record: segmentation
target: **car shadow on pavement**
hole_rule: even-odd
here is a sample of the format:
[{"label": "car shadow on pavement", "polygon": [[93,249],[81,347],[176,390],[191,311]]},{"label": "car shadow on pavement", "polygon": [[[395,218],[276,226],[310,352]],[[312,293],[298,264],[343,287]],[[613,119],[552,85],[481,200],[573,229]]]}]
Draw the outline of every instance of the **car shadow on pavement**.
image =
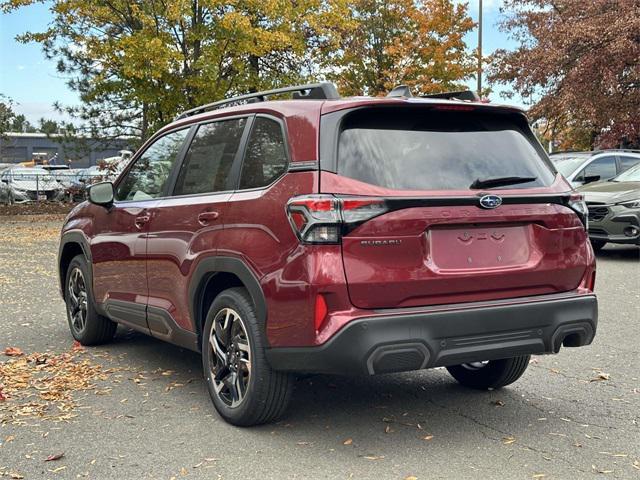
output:
[{"label": "car shadow on pavement", "polygon": [[640,261],[640,247],[632,245],[608,245],[598,252],[596,254],[596,259],[599,260],[609,259],[635,261]]},{"label": "car shadow on pavement", "polygon": [[[500,442],[531,428],[542,414],[532,404],[526,404],[516,389],[508,387],[498,391],[478,391],[460,387],[443,368],[423,371],[365,377],[347,377],[320,375],[301,376],[297,379],[289,408],[283,419],[275,423],[245,430],[253,436],[281,437],[282,442],[304,445],[308,442],[319,441],[340,446],[354,436],[367,434],[366,448],[383,451],[392,448],[384,444],[390,437],[396,442],[430,441],[432,436],[464,439],[473,433],[474,437]],[[171,381],[180,382],[191,381],[190,386],[202,393],[202,399],[196,400],[217,419],[215,428],[235,428],[225,424],[215,413],[207,394],[199,354],[132,331],[119,329],[116,339],[109,347],[110,354],[148,372],[172,371]],[[204,415],[201,411],[184,415]]]}]

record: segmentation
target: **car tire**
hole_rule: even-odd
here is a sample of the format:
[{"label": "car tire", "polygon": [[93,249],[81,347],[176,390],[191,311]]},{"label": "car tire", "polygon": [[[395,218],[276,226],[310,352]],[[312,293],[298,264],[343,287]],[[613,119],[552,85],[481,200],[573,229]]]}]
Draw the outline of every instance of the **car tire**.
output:
[{"label": "car tire", "polygon": [[281,416],[288,406],[293,386],[293,378],[291,374],[272,370],[265,355],[266,343],[261,325],[257,318],[254,305],[246,289],[242,288],[233,288],[224,291],[218,295],[212,304],[207,315],[202,337],[202,357],[204,374],[212,401],[217,411],[228,423],[238,426],[251,426],[272,422]]},{"label": "car tire", "polygon": [[96,310],[87,262],[83,255],[77,255],[70,262],[65,279],[64,294],[69,328],[74,339],[84,346],[96,345],[108,342],[113,338],[117,328],[116,323],[101,315]]},{"label": "car tire", "polygon": [[489,389],[497,389],[513,383],[520,378],[528,367],[530,355],[485,362],[478,362],[446,367],[450,374],[462,385],[471,388],[484,390]]},{"label": "car tire", "polygon": [[590,240],[594,252],[598,252],[599,251],[605,246],[607,242],[600,240],[592,240],[594,239]]}]

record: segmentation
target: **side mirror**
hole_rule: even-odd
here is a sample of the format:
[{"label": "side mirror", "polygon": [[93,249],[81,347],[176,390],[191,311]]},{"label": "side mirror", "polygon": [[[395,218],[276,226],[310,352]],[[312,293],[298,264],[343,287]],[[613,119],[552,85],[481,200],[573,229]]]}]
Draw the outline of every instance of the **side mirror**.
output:
[{"label": "side mirror", "polygon": [[584,184],[592,183],[600,180],[601,176],[599,175],[592,175],[588,176],[585,176],[584,179]]},{"label": "side mirror", "polygon": [[102,206],[107,207],[112,206],[114,199],[114,188],[112,182],[102,182],[90,186],[88,190],[88,198],[91,203]]}]

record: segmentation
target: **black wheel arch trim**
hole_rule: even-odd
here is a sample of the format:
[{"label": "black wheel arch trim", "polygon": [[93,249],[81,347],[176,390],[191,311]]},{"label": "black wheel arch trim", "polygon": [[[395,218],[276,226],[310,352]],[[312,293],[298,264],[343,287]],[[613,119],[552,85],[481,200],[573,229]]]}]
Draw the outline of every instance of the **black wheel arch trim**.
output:
[{"label": "black wheel arch trim", "polygon": [[216,256],[205,258],[199,261],[193,272],[188,290],[190,314],[193,322],[194,331],[200,336],[205,320],[202,314],[205,289],[209,282],[217,273],[230,273],[236,275],[248,291],[254,304],[255,311],[267,344],[266,329],[267,313],[266,300],[258,279],[251,269],[240,258]]},{"label": "black wheel arch trim", "polygon": [[62,234],[59,247],[57,261],[60,293],[64,300],[64,284],[65,280],[62,276],[62,255],[67,245],[72,243],[79,245],[87,261],[87,268],[92,288],[93,286],[93,266],[91,250],[87,239],[83,232],[75,230],[71,230]]}]

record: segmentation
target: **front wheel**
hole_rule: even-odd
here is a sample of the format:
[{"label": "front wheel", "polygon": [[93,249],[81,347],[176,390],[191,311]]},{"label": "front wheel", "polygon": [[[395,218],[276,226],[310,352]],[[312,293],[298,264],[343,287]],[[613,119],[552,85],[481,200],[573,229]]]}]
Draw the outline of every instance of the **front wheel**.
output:
[{"label": "front wheel", "polygon": [[118,325],[97,312],[94,304],[92,288],[89,275],[87,261],[83,255],[78,255],[70,261],[65,280],[65,290],[64,294],[69,327],[73,337],[82,345],[95,345],[111,341],[116,331]]},{"label": "front wheel", "polygon": [[528,367],[530,355],[511,358],[481,362],[475,362],[446,367],[450,374],[461,384],[467,387],[484,390],[489,389],[497,389],[513,383],[520,378]]},{"label": "front wheel", "polygon": [[229,423],[239,426],[249,426],[272,422],[283,414],[288,404],[292,389],[292,375],[272,370],[266,359],[264,336],[250,296],[244,288],[231,288],[218,295],[209,310],[202,337],[202,356],[204,372],[212,402],[220,415]]}]

